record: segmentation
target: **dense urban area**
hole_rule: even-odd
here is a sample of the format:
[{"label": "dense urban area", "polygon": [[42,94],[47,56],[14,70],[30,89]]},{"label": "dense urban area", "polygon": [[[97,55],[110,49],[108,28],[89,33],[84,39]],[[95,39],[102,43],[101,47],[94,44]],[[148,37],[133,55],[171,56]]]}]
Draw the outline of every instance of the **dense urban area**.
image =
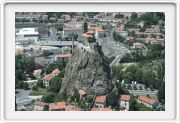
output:
[{"label": "dense urban area", "polygon": [[160,12],[74,12],[16,12],[15,17],[15,93],[15,110],[18,111],[165,111],[165,14]]}]

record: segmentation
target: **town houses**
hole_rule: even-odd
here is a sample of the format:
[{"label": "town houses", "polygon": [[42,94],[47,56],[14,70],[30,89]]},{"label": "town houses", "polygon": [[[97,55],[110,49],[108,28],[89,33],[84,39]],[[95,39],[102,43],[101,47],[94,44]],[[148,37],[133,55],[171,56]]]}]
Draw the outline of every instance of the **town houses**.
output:
[{"label": "town houses", "polygon": [[53,72],[44,76],[46,77],[43,77],[43,83],[46,88],[50,87],[49,86],[49,84],[50,80],[51,80],[60,73],[60,71],[57,67],[56,69],[52,71]]},{"label": "town houses", "polygon": [[15,15],[15,50],[16,72],[15,79],[16,110],[37,111],[125,111],[165,111],[165,81],[164,77],[165,53],[165,13],[161,12],[73,12],[17,12]]}]

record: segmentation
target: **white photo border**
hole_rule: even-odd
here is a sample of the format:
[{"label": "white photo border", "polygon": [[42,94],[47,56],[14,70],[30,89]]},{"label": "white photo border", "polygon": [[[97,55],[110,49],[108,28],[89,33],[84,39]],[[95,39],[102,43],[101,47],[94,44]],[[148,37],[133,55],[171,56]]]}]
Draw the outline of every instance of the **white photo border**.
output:
[{"label": "white photo border", "polygon": [[[21,122],[26,121],[41,121],[45,122],[54,121],[76,121],[80,122],[89,121],[102,121],[107,122],[112,121],[110,122],[121,121],[127,122],[130,121],[138,121],[143,122],[148,120],[153,121],[164,121],[162,120],[172,121],[176,120],[178,116],[177,115],[177,93],[176,93],[178,88],[177,86],[177,82],[178,78],[176,74],[178,73],[177,66],[177,49],[175,48],[178,48],[177,44],[177,31],[178,31],[176,26],[177,24],[177,15],[178,3],[174,1],[145,1],[147,2],[141,1],[85,1],[87,2],[81,1],[75,1],[77,2],[71,1],[48,1],[15,1],[17,2],[11,1],[7,1],[9,2],[4,2],[1,6],[2,13],[4,18],[0,20],[3,27],[1,30],[2,37],[1,35],[1,57],[3,60],[1,61],[1,65],[6,65],[1,67],[1,81],[4,83],[1,83],[1,96],[3,96],[4,101],[1,101],[1,109],[2,120],[3,119],[7,121],[13,121],[17,120]],[[95,112],[91,113],[83,112],[53,112],[53,115],[57,115],[55,120],[51,119],[52,117],[47,119],[33,119],[33,117],[35,117],[41,113],[39,112],[16,112],[11,110],[14,109],[14,105],[11,105],[12,108],[9,107],[10,105],[7,108],[7,104],[10,102],[6,100],[10,98],[15,91],[11,89],[7,90],[8,79],[9,79],[14,76],[11,72],[10,78],[7,78],[7,69],[4,68],[9,68],[14,71],[11,67],[13,63],[13,58],[14,52],[10,52],[15,49],[13,45],[13,41],[12,39],[10,43],[7,39],[9,38],[6,31],[8,30],[8,33],[12,34],[12,31],[13,33],[15,27],[14,23],[6,23],[8,22],[6,10],[7,5],[16,4],[16,5],[25,4],[29,6],[31,6],[31,4],[51,4],[49,8],[46,8],[46,11],[56,4],[62,5],[63,4],[69,4],[67,5],[74,4],[89,4],[87,5],[94,4],[114,4],[126,4],[133,5],[131,4],[136,3],[132,6],[135,6],[139,4],[144,4],[148,5],[153,4],[171,4],[174,8],[174,14],[176,15],[171,16],[173,17],[173,21],[171,21],[175,23],[170,26],[174,26],[173,28],[169,28],[170,30],[171,31],[167,31],[167,26],[166,24],[165,31],[166,39],[170,36],[173,40],[172,39],[173,44],[166,45],[166,50],[167,48],[169,49],[165,51],[167,55],[167,51],[172,56],[168,56],[166,55],[165,59],[167,63],[169,59],[169,57],[174,59],[170,61],[174,63],[174,64],[173,68],[170,68],[172,73],[174,69],[174,78],[171,78],[174,80],[173,84],[174,84],[172,89],[175,91],[173,92],[174,96],[168,93],[169,95],[166,94],[166,100],[168,96],[168,98],[172,98],[172,103],[174,100],[174,105],[172,106],[173,110],[170,112],[174,114],[173,115],[163,118],[153,118],[155,117],[153,116],[157,116],[162,113],[160,112],[147,112],[143,114],[150,113],[153,117],[144,119],[138,118],[127,119],[127,117],[114,120],[106,117],[115,113],[111,112],[107,116],[107,112]],[[79,113],[83,115],[82,116],[90,113],[90,118],[88,119],[83,117],[79,119],[68,119],[67,115],[74,116]],[[122,117],[122,113],[126,115],[127,116],[132,116],[136,113],[142,115],[143,112],[118,112],[120,117],[121,115]],[[104,120],[102,119],[90,119],[93,117],[95,117],[99,115],[99,113],[105,115]],[[22,116],[26,114],[30,114],[31,118],[28,119],[27,116],[20,119],[11,118],[13,117]],[[45,118],[50,114],[52,114],[52,112],[40,112],[46,115],[42,116]],[[63,115],[65,114],[66,115],[65,119],[61,119],[57,118],[57,116]],[[37,6],[36,9],[30,10],[26,12],[28,12],[32,11],[35,12],[39,12],[41,11],[37,11]],[[172,35],[169,34],[173,32],[174,32],[174,40],[172,36]],[[12,81],[11,85],[13,89],[14,87],[14,83]],[[168,113],[166,109],[163,114],[164,115]],[[147,11],[152,11],[156,12],[157,11],[151,9]],[[167,15],[165,15],[166,19],[168,14],[164,13]],[[8,91],[13,91],[9,94]],[[167,91],[169,87],[166,86]],[[9,113],[9,108],[11,113],[10,115]],[[168,74],[168,75],[172,75],[173,73]],[[9,43],[8,46],[7,47],[7,42]],[[8,53],[7,50],[11,50]],[[12,57],[12,60],[8,59]],[[166,69],[166,73],[169,72]],[[13,36],[10,38],[14,39]],[[43,8],[38,7],[41,9]],[[170,11],[169,8],[168,11]],[[5,28],[8,27],[10,28]],[[15,100],[11,101],[12,102]],[[167,73],[166,76],[167,77]]]}]

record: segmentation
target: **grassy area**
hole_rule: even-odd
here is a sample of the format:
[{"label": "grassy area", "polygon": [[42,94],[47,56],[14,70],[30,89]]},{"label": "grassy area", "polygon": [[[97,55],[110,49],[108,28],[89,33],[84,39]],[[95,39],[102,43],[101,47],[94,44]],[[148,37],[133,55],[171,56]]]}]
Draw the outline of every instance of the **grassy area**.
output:
[{"label": "grassy area", "polygon": [[39,88],[36,90],[32,90],[31,96],[45,95],[48,93],[46,88]]}]

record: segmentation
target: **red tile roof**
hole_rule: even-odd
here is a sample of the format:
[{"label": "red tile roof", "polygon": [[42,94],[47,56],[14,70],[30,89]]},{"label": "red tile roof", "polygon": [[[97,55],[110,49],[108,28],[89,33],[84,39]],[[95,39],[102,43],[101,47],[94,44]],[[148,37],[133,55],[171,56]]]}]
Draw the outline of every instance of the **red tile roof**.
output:
[{"label": "red tile roof", "polygon": [[149,98],[146,96],[139,96],[138,99],[139,100],[141,101],[149,104],[152,105],[157,102],[158,101],[156,101],[153,99]]},{"label": "red tile roof", "polygon": [[81,30],[81,28],[71,27],[65,27],[67,28],[63,28],[63,30]]},{"label": "red tile roof", "polygon": [[61,71],[57,68],[53,70],[52,73],[53,74],[59,74],[60,72]]},{"label": "red tile roof", "polygon": [[100,96],[96,97],[95,103],[104,103],[106,100],[106,96]]},{"label": "red tile roof", "polygon": [[46,75],[43,79],[44,80],[49,81],[56,75],[50,74]]},{"label": "red tile roof", "polygon": [[65,109],[65,111],[76,111],[76,106],[71,104],[68,104]]},{"label": "red tile roof", "polygon": [[132,45],[134,46],[142,46],[144,45],[138,42],[137,42]]},{"label": "red tile roof", "polygon": [[51,103],[49,106],[49,109],[52,110],[65,109],[66,107],[66,105],[64,101],[60,102]]},{"label": "red tile roof", "polygon": [[42,106],[48,105],[49,104],[44,102],[38,101],[37,101],[33,103],[33,105]]},{"label": "red tile roof", "polygon": [[130,99],[130,95],[121,95],[120,98],[120,100],[124,100],[129,101]]},{"label": "red tile roof", "polygon": [[97,108],[95,107],[90,110],[93,111],[112,111],[111,106],[104,108]]},{"label": "red tile roof", "polygon": [[67,58],[72,56],[72,54],[59,54],[54,57],[58,58]]},{"label": "red tile roof", "polygon": [[96,31],[99,32],[103,32],[105,31],[101,28],[96,28]]}]

